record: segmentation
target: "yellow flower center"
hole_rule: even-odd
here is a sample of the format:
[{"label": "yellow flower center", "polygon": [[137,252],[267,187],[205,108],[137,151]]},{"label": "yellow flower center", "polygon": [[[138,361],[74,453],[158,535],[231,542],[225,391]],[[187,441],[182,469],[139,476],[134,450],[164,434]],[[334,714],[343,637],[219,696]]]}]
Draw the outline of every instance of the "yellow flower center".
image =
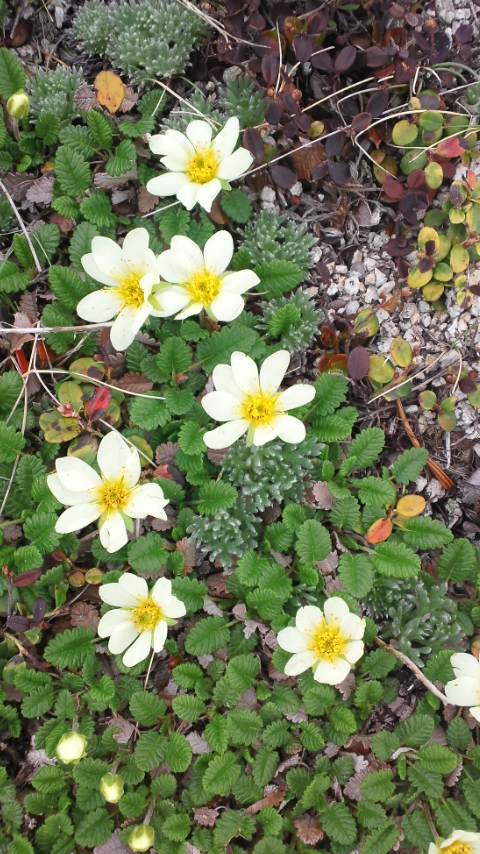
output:
[{"label": "yellow flower center", "polygon": [[97,500],[101,507],[103,513],[110,514],[124,509],[128,502],[130,489],[122,477],[116,480],[107,480],[102,483],[97,492]]},{"label": "yellow flower center", "polygon": [[329,624],[323,619],[321,623],[311,634],[311,638],[309,648],[316,656],[320,660],[331,662],[338,658],[343,654],[346,643],[346,639],[335,624]]},{"label": "yellow flower center", "polygon": [[219,163],[219,159],[217,154],[213,148],[209,147],[198,151],[195,154],[188,162],[186,168],[186,175],[193,183],[200,184],[205,184],[215,178],[217,174]]},{"label": "yellow flower center", "polygon": [[205,306],[209,306],[218,295],[221,288],[221,280],[216,274],[209,272],[206,268],[194,274],[191,279],[187,282],[186,287],[192,301],[201,303]]},{"label": "yellow flower center", "polygon": [[145,296],[140,284],[142,276],[138,274],[133,273],[121,280],[117,289],[117,294],[124,307],[139,308],[144,304]]},{"label": "yellow flower center", "polygon": [[131,617],[134,624],[140,633],[141,632],[154,629],[161,620],[164,619],[161,608],[156,603],[154,600],[149,597],[144,599],[133,609]]},{"label": "yellow flower center", "polygon": [[446,848],[442,848],[442,854],[473,854],[473,849],[470,845],[460,841],[454,843]]},{"label": "yellow flower center", "polygon": [[265,426],[271,423],[277,413],[276,409],[277,395],[270,395],[260,392],[246,396],[241,407],[242,413],[242,417],[255,426]]}]

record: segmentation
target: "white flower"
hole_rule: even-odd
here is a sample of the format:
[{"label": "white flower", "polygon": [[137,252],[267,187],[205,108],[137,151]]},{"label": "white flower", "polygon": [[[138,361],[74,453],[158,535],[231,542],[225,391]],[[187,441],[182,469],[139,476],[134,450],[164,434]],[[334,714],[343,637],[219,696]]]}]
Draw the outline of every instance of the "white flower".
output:
[{"label": "white flower", "polygon": [[447,683],[445,687],[445,693],[450,703],[459,706],[468,706],[470,713],[476,720],[480,721],[480,661],[473,655],[465,653],[455,653],[450,659],[456,678]]},{"label": "white flower", "polygon": [[471,832],[459,830],[455,830],[447,839],[442,840],[438,839],[435,843],[431,843],[428,850],[428,854],[480,854],[480,833]]},{"label": "white flower", "polygon": [[129,668],[135,665],[147,658],[151,648],[156,654],[162,650],[167,636],[168,624],[172,625],[179,618],[184,616],[186,612],[184,603],[171,593],[171,581],[165,578],[158,579],[149,593],[146,580],[126,571],[117,582],[100,585],[99,594],[102,601],[115,607],[101,618],[98,628],[98,633],[101,638],[110,637],[108,648],[112,654],[119,654],[126,650],[122,663]]},{"label": "white flower", "polygon": [[110,553],[117,551],[128,542],[126,518],[141,519],[151,516],[166,520],[164,508],[168,502],[159,484],[151,483],[137,486],[141,471],[140,459],[137,449],[127,444],[117,432],[111,431],[102,438],[97,453],[97,462],[101,475],[93,468],[82,460],[72,456],[58,458],[55,463],[56,473],[48,476],[48,485],[55,498],[68,507],[57,520],[55,531],[64,534],[79,530],[98,519],[101,545]]},{"label": "white flower", "polygon": [[345,679],[352,667],[364,654],[364,644],[362,640],[365,629],[365,621],[349,611],[347,604],[339,597],[331,597],[325,601],[323,610],[315,606],[300,607],[296,615],[296,627],[287,627],[279,632],[277,640],[283,650],[294,653],[285,666],[285,674],[292,676],[297,675],[312,667],[315,681],[331,685],[337,685]]},{"label": "white flower", "polygon": [[285,412],[309,403],[315,395],[315,387],[305,384],[297,384],[283,391],[278,390],[290,362],[289,351],[282,350],[274,353],[263,362],[259,372],[254,361],[244,353],[233,352],[230,365],[219,364],[214,368],[212,376],[216,390],[204,396],[201,403],[208,415],[218,421],[227,422],[221,426],[204,434],[204,441],[208,448],[217,449],[228,447],[240,437],[247,432],[247,444],[262,445],[278,437],[288,443],[300,443],[305,437],[305,427],[301,421]]},{"label": "white flower", "polygon": [[238,178],[247,171],[253,160],[252,155],[246,149],[241,147],[234,151],[239,136],[240,128],[238,118],[230,118],[212,141],[212,127],[204,120],[195,120],[189,123],[185,134],[173,129],[150,137],[149,146],[153,153],[162,155],[161,162],[168,171],[164,174],[150,179],[147,184],[147,190],[154,195],[163,196],[176,195],[177,199],[190,211],[197,203],[207,211],[211,210],[212,203],[224,185],[233,180]]},{"label": "white flower", "polygon": [[73,731],[63,735],[57,744],[55,752],[58,759],[65,764],[71,764],[79,762],[86,752],[86,748],[87,740],[85,736]]},{"label": "white flower", "polygon": [[251,270],[244,270],[233,272],[226,272],[234,251],[233,240],[229,232],[221,230],[207,240],[203,252],[197,244],[186,236],[174,236],[169,249],[160,254],[158,261],[160,276],[171,285],[166,288],[161,284],[152,295],[152,302],[155,307],[158,294],[159,309],[171,314],[181,308],[175,319],[180,320],[199,313],[204,309],[212,319],[226,322],[233,321],[244,309],[244,301],[241,295],[259,283],[259,277]]},{"label": "white flower", "polygon": [[90,322],[104,322],[116,318],[110,330],[111,341],[116,350],[124,350],[130,345],[153,309],[149,299],[153,285],[159,281],[159,276],[156,256],[149,247],[149,234],[145,228],[135,228],[127,234],[121,248],[112,240],[106,237],[97,236],[92,239],[92,251],[81,258],[82,266],[88,275],[106,287],[93,292],[81,299],[77,306],[77,312],[80,317]]}]

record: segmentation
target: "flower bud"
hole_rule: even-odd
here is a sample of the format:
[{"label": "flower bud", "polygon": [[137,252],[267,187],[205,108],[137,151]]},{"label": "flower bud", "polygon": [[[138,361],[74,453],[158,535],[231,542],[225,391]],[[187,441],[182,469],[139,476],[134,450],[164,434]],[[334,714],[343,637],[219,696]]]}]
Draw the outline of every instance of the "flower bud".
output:
[{"label": "flower bud", "polygon": [[102,796],[107,803],[117,803],[122,797],[124,793],[124,780],[120,775],[108,772],[100,779],[99,789]]},{"label": "flower bud", "polygon": [[29,112],[29,98],[25,91],[21,90],[11,95],[7,101],[6,108],[9,115],[18,120],[26,117]]},{"label": "flower bud", "polygon": [[56,756],[63,764],[70,764],[79,762],[86,753],[86,745],[87,741],[86,737],[77,732],[72,731],[62,736],[59,741],[56,748]]},{"label": "flower bud", "polygon": [[134,827],[130,833],[128,839],[128,844],[131,850],[135,852],[146,852],[153,846],[155,839],[155,830],[149,825],[139,825]]}]

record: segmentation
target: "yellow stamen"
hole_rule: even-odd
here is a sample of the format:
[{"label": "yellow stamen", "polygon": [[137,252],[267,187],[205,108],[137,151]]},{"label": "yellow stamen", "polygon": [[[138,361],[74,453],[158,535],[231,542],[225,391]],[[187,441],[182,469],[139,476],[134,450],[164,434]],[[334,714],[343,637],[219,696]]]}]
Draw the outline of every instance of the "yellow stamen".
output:
[{"label": "yellow stamen", "polygon": [[193,183],[200,184],[206,184],[217,176],[219,161],[218,155],[212,147],[198,150],[195,154],[188,162],[186,168],[186,175]]},{"label": "yellow stamen", "polygon": [[141,275],[133,273],[121,280],[117,289],[117,294],[124,307],[137,308],[141,307],[145,301],[145,296],[140,284],[142,277]]},{"label": "yellow stamen", "polygon": [[242,403],[242,417],[248,421],[254,426],[265,426],[271,423],[274,419],[277,413],[276,407],[277,395],[270,395],[259,392],[247,396]]},{"label": "yellow stamen", "polygon": [[194,274],[190,280],[186,284],[187,289],[192,301],[201,303],[205,306],[209,306],[218,295],[221,289],[221,280],[216,274],[209,272],[206,268]]},{"label": "yellow stamen", "polygon": [[133,609],[131,617],[135,626],[140,632],[149,630],[153,630],[164,617],[161,609],[154,600],[149,597],[144,599]]},{"label": "yellow stamen", "polygon": [[473,849],[470,845],[460,841],[454,843],[446,848],[442,849],[442,854],[473,854]]},{"label": "yellow stamen", "polygon": [[311,634],[311,639],[309,648],[316,655],[317,659],[331,662],[342,656],[347,641],[335,624],[328,624],[324,619],[320,624]]},{"label": "yellow stamen", "polygon": [[102,513],[110,514],[115,512],[122,511],[127,505],[130,493],[130,489],[122,477],[116,480],[109,480],[103,481],[97,492],[97,499],[102,509]]}]

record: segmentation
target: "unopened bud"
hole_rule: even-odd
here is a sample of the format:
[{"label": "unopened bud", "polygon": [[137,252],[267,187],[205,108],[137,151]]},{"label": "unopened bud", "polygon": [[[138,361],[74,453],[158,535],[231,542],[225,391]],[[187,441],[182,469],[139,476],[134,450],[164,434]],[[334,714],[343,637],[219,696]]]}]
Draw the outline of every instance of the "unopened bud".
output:
[{"label": "unopened bud", "polygon": [[29,112],[29,98],[25,91],[21,90],[11,95],[7,101],[6,108],[9,115],[18,120],[26,117]]},{"label": "unopened bud", "polygon": [[79,762],[85,754],[87,741],[86,737],[77,732],[71,732],[62,736],[57,745],[55,753],[58,759],[65,764],[70,764]]},{"label": "unopened bud", "polygon": [[109,772],[101,777],[99,788],[101,795],[107,803],[117,803],[122,797],[124,793],[124,780],[120,775]]},{"label": "unopened bud", "polygon": [[149,825],[139,825],[134,827],[130,833],[128,839],[128,844],[131,850],[135,852],[146,852],[153,846],[155,839],[155,830]]}]

